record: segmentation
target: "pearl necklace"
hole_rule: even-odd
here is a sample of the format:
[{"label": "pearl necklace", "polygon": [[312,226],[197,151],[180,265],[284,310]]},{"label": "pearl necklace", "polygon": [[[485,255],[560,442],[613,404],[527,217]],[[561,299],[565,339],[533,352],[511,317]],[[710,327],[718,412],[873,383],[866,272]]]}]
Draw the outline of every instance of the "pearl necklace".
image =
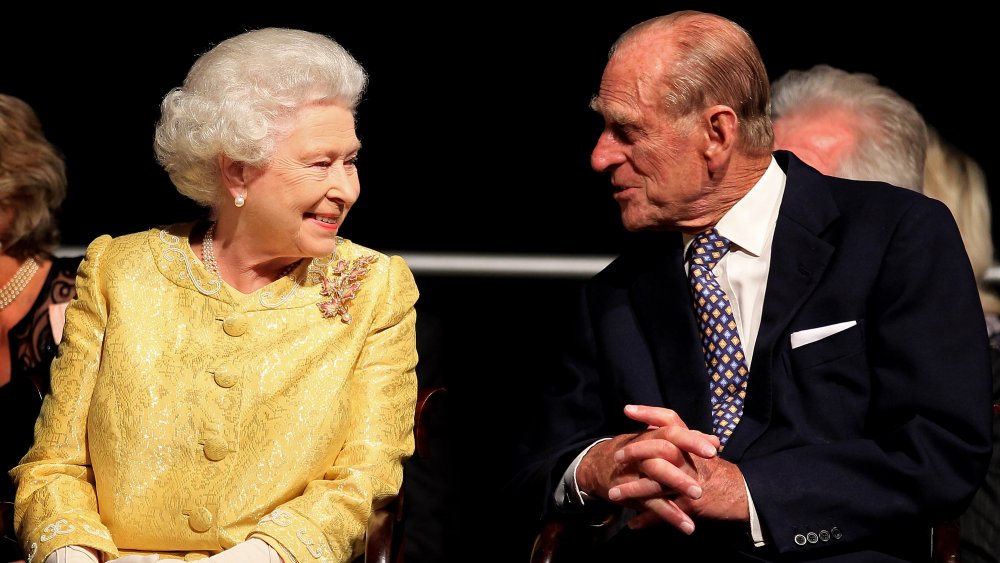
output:
[{"label": "pearl necklace", "polygon": [[0,310],[4,309],[16,299],[25,288],[39,268],[39,264],[32,257],[23,262],[14,275],[0,290]]},{"label": "pearl necklace", "polygon": [[[214,253],[213,239],[216,223],[214,221],[206,231],[203,237],[202,246],[203,262],[211,274],[217,278],[221,279],[218,263]],[[302,258],[284,268],[278,278],[279,279],[290,275],[300,263]]]}]

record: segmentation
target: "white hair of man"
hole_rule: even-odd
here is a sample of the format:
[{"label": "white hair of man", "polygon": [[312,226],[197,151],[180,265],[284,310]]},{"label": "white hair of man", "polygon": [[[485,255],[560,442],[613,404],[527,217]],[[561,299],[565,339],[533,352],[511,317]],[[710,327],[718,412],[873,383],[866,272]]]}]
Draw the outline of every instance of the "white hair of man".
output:
[{"label": "white hair of man", "polygon": [[772,84],[772,116],[775,121],[809,112],[817,113],[830,108],[842,109],[858,118],[853,122],[857,128],[853,150],[846,153],[832,175],[857,180],[877,180],[920,191],[922,186],[927,137],[927,126],[914,105],[889,88],[880,84],[874,76],[864,73],[852,73],[822,64],[805,71],[791,70]]}]

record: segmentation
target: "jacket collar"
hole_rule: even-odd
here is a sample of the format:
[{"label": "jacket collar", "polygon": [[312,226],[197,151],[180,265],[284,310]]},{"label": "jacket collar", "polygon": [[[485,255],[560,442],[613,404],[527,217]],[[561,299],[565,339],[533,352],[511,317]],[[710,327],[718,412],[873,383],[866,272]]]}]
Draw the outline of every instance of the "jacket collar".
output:
[{"label": "jacket collar", "polygon": [[[788,325],[819,282],[835,249],[827,239],[829,231],[840,214],[825,177],[787,151],[776,151],[773,156],[787,177],[775,229],[760,330],[757,337],[744,416],[724,451],[726,458],[738,459],[766,428],[771,416],[771,382],[775,351]],[[632,306],[647,338],[656,367],[664,403],[679,413],[689,427],[711,432],[709,388],[705,372],[704,360],[683,263],[683,243],[678,233],[658,233],[645,239],[640,254],[646,257],[629,291]]]}]

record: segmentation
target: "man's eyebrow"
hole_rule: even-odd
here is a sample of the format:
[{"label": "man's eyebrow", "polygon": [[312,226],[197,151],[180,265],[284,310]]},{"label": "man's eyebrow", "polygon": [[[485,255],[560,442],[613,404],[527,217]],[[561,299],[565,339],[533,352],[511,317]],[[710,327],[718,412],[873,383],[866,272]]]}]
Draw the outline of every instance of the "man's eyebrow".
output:
[{"label": "man's eyebrow", "polygon": [[589,106],[592,110],[600,114],[605,118],[606,122],[622,127],[636,126],[637,122],[636,118],[619,111],[615,111],[606,107],[601,104],[599,96],[592,96]]},{"label": "man's eyebrow", "polygon": [[599,95],[596,94],[591,97],[589,104],[589,108],[595,112],[602,113],[600,102]]}]

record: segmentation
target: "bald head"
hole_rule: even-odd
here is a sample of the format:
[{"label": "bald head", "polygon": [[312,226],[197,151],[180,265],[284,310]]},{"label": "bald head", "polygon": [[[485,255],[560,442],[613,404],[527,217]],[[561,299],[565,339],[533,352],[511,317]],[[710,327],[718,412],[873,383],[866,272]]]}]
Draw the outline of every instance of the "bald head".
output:
[{"label": "bald head", "polygon": [[628,230],[677,230],[696,233],[716,223],[720,217],[750,190],[771,163],[772,130],[768,116],[769,83],[755,46],[743,29],[722,17],[694,12],[683,12],[645,22],[626,32],[613,47],[592,107],[604,118],[605,126],[591,155],[592,168],[609,174]]},{"label": "bald head", "polygon": [[718,104],[732,107],[739,120],[739,149],[756,156],[768,155],[773,147],[773,135],[769,118],[770,88],[766,70],[755,45],[747,32],[734,22],[717,15],[692,11],[683,11],[651,19],[634,26],[623,34],[612,47],[609,59],[641,60],[648,80],[657,82],[657,90],[661,92],[664,111],[672,117],[682,117]]},{"label": "bald head", "polygon": [[824,174],[836,176],[850,158],[858,142],[857,136],[860,129],[857,115],[843,107],[807,108],[774,122],[775,145],[777,149],[790,151],[811,166]]}]

